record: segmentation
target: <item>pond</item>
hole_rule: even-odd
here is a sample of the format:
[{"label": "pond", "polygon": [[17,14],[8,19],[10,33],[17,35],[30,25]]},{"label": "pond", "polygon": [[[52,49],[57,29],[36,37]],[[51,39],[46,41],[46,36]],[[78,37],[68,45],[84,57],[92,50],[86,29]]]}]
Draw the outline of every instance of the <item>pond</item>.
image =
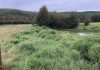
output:
[{"label": "pond", "polygon": [[83,36],[92,35],[92,33],[81,32],[76,34],[79,34],[77,35]]}]

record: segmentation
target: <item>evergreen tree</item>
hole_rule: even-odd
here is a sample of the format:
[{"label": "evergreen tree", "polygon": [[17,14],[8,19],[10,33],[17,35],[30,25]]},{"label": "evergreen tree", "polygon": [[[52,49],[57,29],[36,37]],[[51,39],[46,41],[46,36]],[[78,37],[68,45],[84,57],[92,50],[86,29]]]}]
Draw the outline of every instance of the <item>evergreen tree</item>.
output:
[{"label": "evergreen tree", "polygon": [[77,12],[71,12],[70,16],[66,18],[65,23],[66,23],[66,27],[70,29],[75,28],[77,27],[79,23],[79,19],[77,14],[75,13]]},{"label": "evergreen tree", "polygon": [[63,15],[56,13],[52,13],[54,14],[50,14],[49,19],[49,27],[54,28],[61,28],[66,27],[64,25],[64,21],[65,17]]},{"label": "evergreen tree", "polygon": [[50,24],[48,23],[49,17],[49,13],[47,8],[45,7],[47,6],[42,6],[44,7],[40,8],[40,10],[37,16],[37,20],[36,18],[37,23],[41,26],[42,25],[48,26]]},{"label": "evergreen tree", "polygon": [[57,24],[56,25],[57,21],[54,15],[52,14],[50,14],[49,17],[49,27],[54,28],[55,28]]},{"label": "evergreen tree", "polygon": [[100,22],[100,14],[96,14],[92,16],[91,15],[91,20],[94,22]]}]

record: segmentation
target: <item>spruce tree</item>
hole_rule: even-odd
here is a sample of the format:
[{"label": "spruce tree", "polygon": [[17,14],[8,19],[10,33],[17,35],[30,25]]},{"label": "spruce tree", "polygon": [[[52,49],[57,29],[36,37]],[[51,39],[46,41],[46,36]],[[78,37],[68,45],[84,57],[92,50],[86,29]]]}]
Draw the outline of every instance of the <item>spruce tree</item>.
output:
[{"label": "spruce tree", "polygon": [[46,6],[42,6],[44,7],[40,8],[40,10],[37,16],[37,19],[36,20],[39,26],[40,24],[40,26],[43,25],[48,26],[50,24],[48,22],[49,18],[49,14],[48,10]]},{"label": "spruce tree", "polygon": [[71,12],[70,16],[66,18],[65,23],[66,23],[66,27],[70,29],[75,28],[77,27],[79,23],[79,19],[77,14],[75,13],[77,12]]}]

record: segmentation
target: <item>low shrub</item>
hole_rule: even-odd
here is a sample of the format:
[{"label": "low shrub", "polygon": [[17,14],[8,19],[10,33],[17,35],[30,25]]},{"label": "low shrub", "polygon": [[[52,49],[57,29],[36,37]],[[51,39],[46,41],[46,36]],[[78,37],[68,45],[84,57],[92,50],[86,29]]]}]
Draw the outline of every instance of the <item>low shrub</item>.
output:
[{"label": "low shrub", "polygon": [[57,35],[55,31],[49,29],[47,30],[43,30],[39,32],[38,36],[45,39],[56,39],[57,37]]},{"label": "low shrub", "polygon": [[26,42],[22,42],[18,45],[19,49],[18,47],[20,53],[21,52],[22,52],[26,54],[31,54],[36,51],[35,47],[33,47],[32,43],[27,41]]},{"label": "low shrub", "polygon": [[27,63],[25,69],[26,70],[53,70],[55,62],[53,60],[42,58],[37,58],[39,59],[32,57],[30,57],[27,61]]},{"label": "low shrub", "polygon": [[88,38],[84,38],[74,43],[72,48],[73,48],[79,51],[82,58],[88,61],[90,61],[91,60],[88,53],[90,48],[93,44],[95,42],[93,42]]},{"label": "low shrub", "polygon": [[10,41],[10,42],[14,44],[18,44],[20,41],[21,40],[15,38]]},{"label": "low shrub", "polygon": [[88,26],[90,22],[88,21],[84,21],[84,25],[87,26]]},{"label": "low shrub", "polygon": [[100,44],[96,44],[92,46],[89,50],[89,54],[91,59],[92,59],[93,63],[100,63]]}]

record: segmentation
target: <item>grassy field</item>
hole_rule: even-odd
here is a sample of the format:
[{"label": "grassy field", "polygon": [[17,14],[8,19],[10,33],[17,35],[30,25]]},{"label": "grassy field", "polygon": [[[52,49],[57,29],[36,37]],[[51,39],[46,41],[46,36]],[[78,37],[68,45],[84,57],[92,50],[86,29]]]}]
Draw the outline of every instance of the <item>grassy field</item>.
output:
[{"label": "grassy field", "polygon": [[0,28],[0,41],[6,39],[7,39],[12,35],[13,35],[17,32],[22,31],[27,27],[31,26],[29,25],[25,24],[27,25],[1,25]]},{"label": "grassy field", "polygon": [[[8,55],[11,55],[11,53],[7,52],[6,53],[4,49],[3,51],[4,46],[5,47],[7,46],[3,44],[7,43],[10,39],[10,37],[18,32],[22,32],[23,31],[29,27],[32,25],[30,25],[24,24],[26,25],[22,24],[24,25],[1,25],[0,28],[0,46],[2,47],[2,60],[4,61],[9,59],[7,58],[12,58]],[[8,48],[8,50],[9,50],[9,49]]]},{"label": "grassy field", "polygon": [[[30,26],[21,26],[21,28],[19,27],[10,26],[12,27],[6,26],[1,26],[0,30],[1,29],[5,28],[4,29],[4,31],[2,29],[0,35],[3,41],[1,41],[2,50],[2,54],[3,60],[4,70],[99,70],[100,68],[100,30],[100,23],[92,23],[88,26],[84,26],[82,23],[78,28],[71,30],[73,29],[67,30],[69,29],[61,30],[57,30],[48,28],[44,26],[40,27],[36,25]],[[85,33],[85,35],[80,35],[80,33]],[[12,32],[9,32],[9,28],[10,30]],[[5,37],[2,34],[6,35]],[[27,28],[27,29],[24,28],[28,27]],[[3,39],[7,38],[6,39],[6,40]],[[9,35],[6,34],[11,34]],[[14,27],[14,31],[13,29]],[[22,32],[19,32],[20,31]],[[3,31],[3,34],[2,33]]]}]

